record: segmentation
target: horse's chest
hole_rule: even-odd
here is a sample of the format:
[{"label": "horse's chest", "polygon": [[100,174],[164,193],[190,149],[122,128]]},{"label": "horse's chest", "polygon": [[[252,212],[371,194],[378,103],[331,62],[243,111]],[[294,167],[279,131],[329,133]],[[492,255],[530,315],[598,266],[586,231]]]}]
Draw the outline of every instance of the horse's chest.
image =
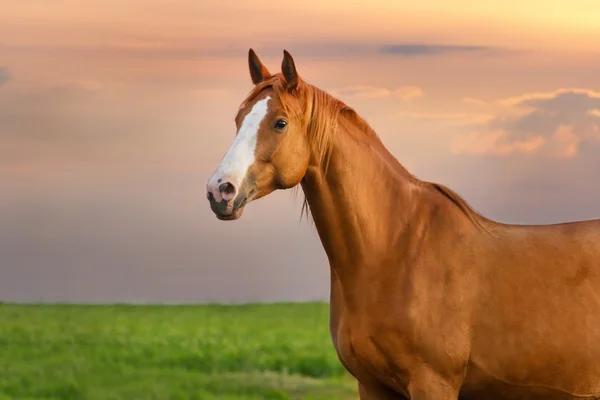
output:
[{"label": "horse's chest", "polygon": [[359,323],[348,318],[342,318],[339,322],[337,333],[334,343],[341,362],[349,371],[360,380],[370,380],[375,379],[389,387],[398,389],[406,387],[408,373],[409,357],[402,349],[401,340],[396,341],[387,334],[383,334],[375,327]]}]

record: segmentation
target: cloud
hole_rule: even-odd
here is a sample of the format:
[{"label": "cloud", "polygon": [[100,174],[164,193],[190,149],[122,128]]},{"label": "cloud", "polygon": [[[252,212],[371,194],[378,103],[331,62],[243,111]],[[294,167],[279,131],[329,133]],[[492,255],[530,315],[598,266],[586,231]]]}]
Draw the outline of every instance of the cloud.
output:
[{"label": "cloud", "polygon": [[495,117],[489,114],[475,113],[456,113],[448,112],[450,113],[436,112],[403,112],[398,115],[404,118],[408,118],[422,120],[431,120],[444,122],[445,124],[452,125],[480,125],[490,121]]},{"label": "cloud", "polygon": [[38,142],[42,141],[59,147],[65,142],[72,143],[79,138],[89,140],[93,135],[94,129],[77,130],[73,127],[81,124],[87,128],[92,124],[88,120],[101,104],[102,85],[94,81],[60,80],[44,84],[21,82],[8,90],[0,92],[0,130],[5,139],[4,148],[0,150],[5,150],[11,142],[29,143],[29,141]]},{"label": "cloud", "polygon": [[[248,52],[249,44],[223,40],[207,42],[205,38],[178,38],[158,37],[151,41],[147,40],[131,40],[115,45],[102,45],[88,46],[66,45],[57,46],[47,45],[16,45],[0,44],[0,52],[4,53],[31,54],[56,54],[66,56],[75,56],[98,59],[166,59],[201,59],[219,57],[242,57]],[[273,42],[262,45],[253,44],[253,48],[262,57],[282,57],[283,48],[287,50],[294,56],[306,58],[365,57],[375,57],[383,55],[397,55],[409,57],[431,56],[453,54],[481,54],[498,53],[500,49],[483,46],[457,45],[415,44],[402,44],[382,45],[376,42],[336,41],[308,41],[304,42],[287,42],[283,43]],[[214,45],[210,43],[219,43]]]},{"label": "cloud", "polygon": [[421,97],[424,93],[422,89],[416,86],[404,86],[406,87],[401,87],[395,90],[394,94],[399,97],[404,101],[409,101],[415,98]]},{"label": "cloud", "polygon": [[[164,90],[160,87],[128,85],[123,87],[103,82],[80,80],[66,81],[62,79],[44,84],[39,84],[21,81],[0,91],[0,181],[15,180],[22,182],[45,182],[86,178],[90,182],[98,182],[103,179],[125,179],[129,176],[148,173],[152,170],[173,172],[190,166],[183,155],[194,150],[177,147],[190,132],[193,126],[199,129],[198,120],[202,113],[193,114],[191,110],[196,106],[210,116],[212,111],[210,103],[215,101],[214,96],[200,96],[181,90]],[[175,147],[179,152],[178,157],[173,157],[168,152]]]},{"label": "cloud", "polygon": [[471,105],[481,106],[489,104],[487,102],[481,99],[469,97],[464,97],[460,100],[464,103]]},{"label": "cloud", "polygon": [[355,85],[333,89],[329,91],[333,96],[340,97],[354,97],[373,98],[396,97],[401,99],[402,101],[407,102],[419,97],[423,96],[424,92],[422,89],[416,86],[404,86],[392,89],[368,85]]},{"label": "cloud", "polygon": [[392,93],[389,89],[378,87],[366,85],[354,85],[330,90],[330,93],[335,96],[345,97],[346,96],[361,97],[374,98],[387,97]]},{"label": "cloud", "polygon": [[507,140],[508,132],[501,130],[482,133],[478,132],[472,132],[468,134],[460,136],[453,144],[452,149],[453,153],[507,155],[511,153],[531,153],[537,151],[544,143],[544,139],[540,136],[535,136],[531,138],[523,140]]},{"label": "cloud", "polygon": [[[600,93],[586,89],[560,89],[553,92],[543,93],[528,93],[518,96],[500,100],[495,102],[508,108],[505,115],[498,116],[487,123],[479,130],[458,137],[451,148],[453,152],[459,154],[484,154],[507,155],[512,153],[543,154],[555,157],[575,157],[586,143],[600,141],[600,120],[597,112],[600,107]],[[515,109],[520,112],[514,116]]]},{"label": "cloud", "polygon": [[593,99],[600,99],[600,92],[588,89],[578,88],[560,88],[552,92],[540,92],[526,93],[518,96],[506,98],[497,101],[498,105],[509,106],[527,106],[530,102],[540,100],[551,100],[563,94],[574,94],[583,95]]},{"label": "cloud", "polygon": [[2,86],[12,79],[12,76],[8,70],[7,67],[0,66],[0,87]]},{"label": "cloud", "polygon": [[384,54],[407,56],[435,55],[453,53],[478,53],[498,50],[492,47],[486,46],[462,45],[448,45],[426,44],[399,44],[395,45],[386,45],[381,47],[380,51]]}]

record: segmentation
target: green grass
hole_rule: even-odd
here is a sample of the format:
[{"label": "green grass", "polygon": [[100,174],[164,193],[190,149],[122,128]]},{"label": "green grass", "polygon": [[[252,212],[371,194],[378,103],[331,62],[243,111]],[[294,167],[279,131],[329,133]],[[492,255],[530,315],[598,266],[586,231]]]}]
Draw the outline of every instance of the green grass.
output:
[{"label": "green grass", "polygon": [[357,399],[356,383],[344,370],[336,356],[329,336],[328,305],[320,303],[228,306],[152,306],[22,305],[0,304],[0,399],[88,399],[101,400],[124,399],[202,399],[244,400],[255,399]]}]

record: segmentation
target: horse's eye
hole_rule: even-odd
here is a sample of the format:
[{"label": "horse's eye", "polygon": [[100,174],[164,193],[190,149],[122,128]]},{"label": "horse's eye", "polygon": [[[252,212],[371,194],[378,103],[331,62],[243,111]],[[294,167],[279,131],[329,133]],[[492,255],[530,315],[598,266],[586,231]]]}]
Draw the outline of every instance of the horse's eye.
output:
[{"label": "horse's eye", "polygon": [[280,119],[275,123],[274,128],[277,130],[282,130],[287,126],[287,122],[285,120],[281,119]]}]

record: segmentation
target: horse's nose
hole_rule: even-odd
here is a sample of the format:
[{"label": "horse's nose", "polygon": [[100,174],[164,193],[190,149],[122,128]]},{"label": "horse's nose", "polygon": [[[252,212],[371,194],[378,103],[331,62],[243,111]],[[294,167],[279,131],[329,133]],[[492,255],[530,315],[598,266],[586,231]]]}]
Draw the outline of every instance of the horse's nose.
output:
[{"label": "horse's nose", "polygon": [[219,185],[218,189],[220,194],[222,198],[223,199],[228,202],[229,201],[236,197],[237,191],[237,190],[234,184],[230,182],[224,182]]},{"label": "horse's nose", "polygon": [[228,180],[219,179],[215,182],[211,181],[207,186],[207,198],[210,200],[214,199],[216,202],[223,200],[228,202],[235,198],[237,194],[237,189],[236,185],[232,182]]}]

